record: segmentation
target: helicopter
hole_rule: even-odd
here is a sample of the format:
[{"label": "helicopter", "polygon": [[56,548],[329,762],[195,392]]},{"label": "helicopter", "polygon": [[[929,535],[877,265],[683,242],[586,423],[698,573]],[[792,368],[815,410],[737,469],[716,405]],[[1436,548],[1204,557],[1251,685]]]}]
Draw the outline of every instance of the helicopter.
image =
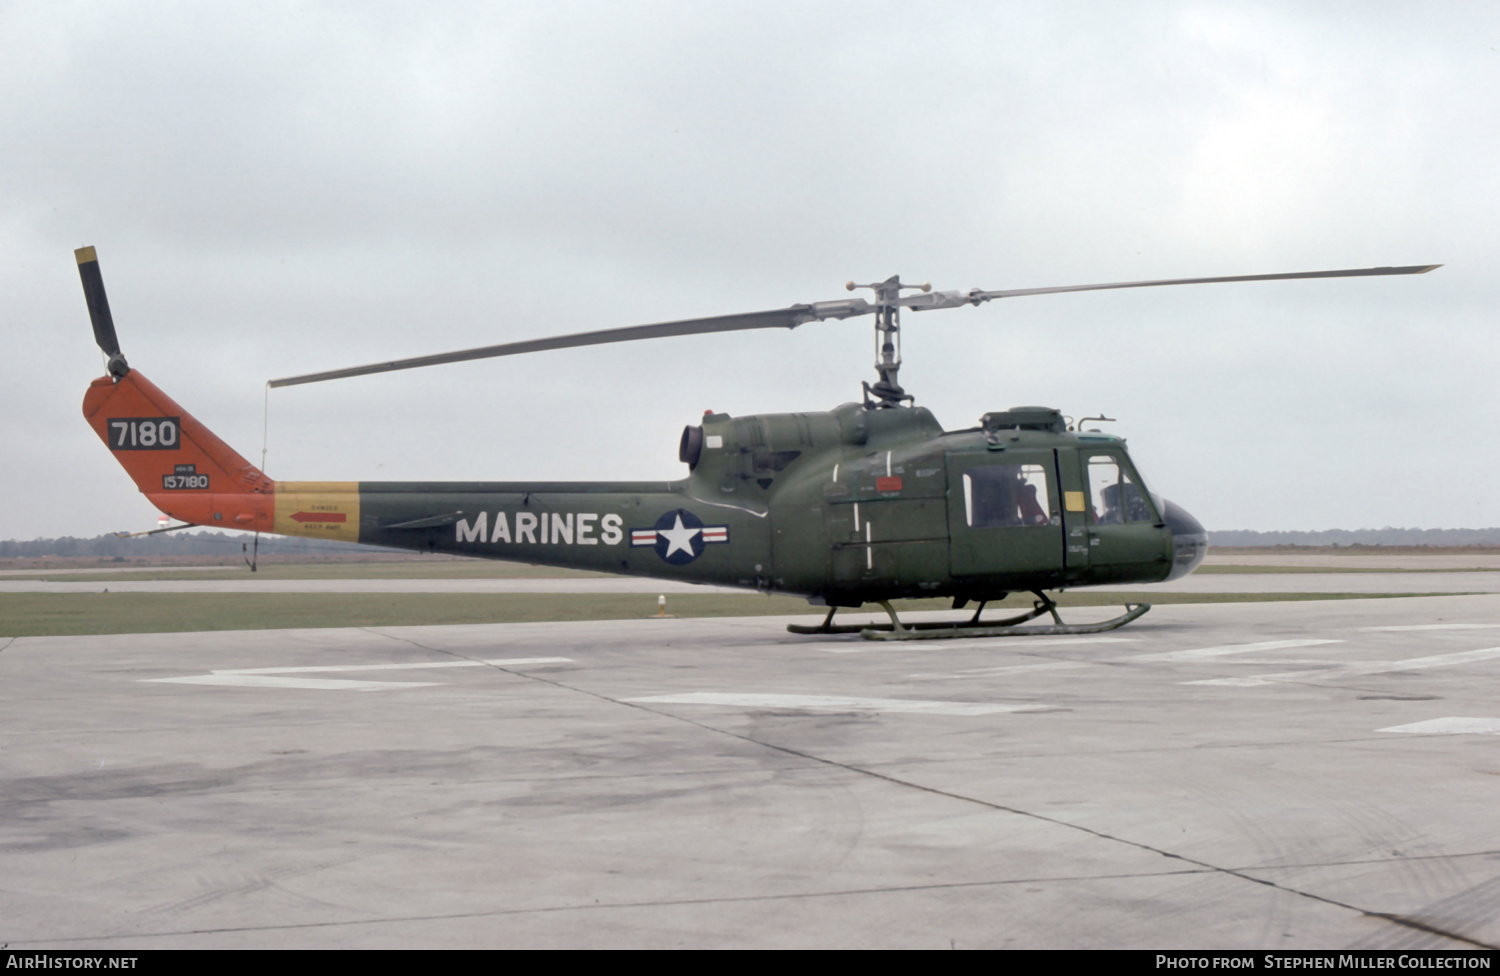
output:
[{"label": "helicopter", "polygon": [[[96,342],[107,358],[107,374],[92,381],[82,405],[85,417],[150,502],[183,526],[199,525],[581,569],[803,596],[828,610],[822,625],[788,625],[799,634],[857,633],[870,640],[1100,633],[1123,626],[1150,610],[1149,603],[1126,604],[1121,615],[1101,622],[1064,624],[1048,591],[1102,584],[1155,583],[1188,575],[1207,554],[1207,532],[1187,510],[1148,489],[1120,437],[1071,423],[1057,408],[1023,407],[984,413],[975,427],[949,431],[899,383],[901,314],[957,308],[1020,296],[1189,284],[1422,274],[1441,265],[1155,280],[1008,290],[937,291],[891,278],[845,288],[870,290],[874,300],[856,297],[750,313],[640,325],[515,342],[270,380],[271,389],[493,357],[674,336],[771,328],[874,315],[877,381],[862,383],[863,398],[828,411],[742,416],[710,412],[681,432],[678,455],[689,475],[674,482],[274,482],[126,362],[120,350],[94,246],[75,251]],[[954,611],[976,603],[972,616],[952,622],[902,622],[890,601],[903,598],[951,598]],[[1001,620],[982,620],[984,607],[1013,593],[1033,594],[1032,610]],[[890,623],[839,626],[835,612],[874,603],[886,610]]]}]

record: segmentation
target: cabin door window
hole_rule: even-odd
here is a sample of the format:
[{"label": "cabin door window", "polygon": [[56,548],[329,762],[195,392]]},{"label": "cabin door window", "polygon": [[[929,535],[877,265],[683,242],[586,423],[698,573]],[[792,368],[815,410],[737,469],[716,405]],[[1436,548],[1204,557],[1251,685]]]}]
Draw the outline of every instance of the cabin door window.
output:
[{"label": "cabin door window", "polygon": [[1003,464],[969,468],[963,475],[966,524],[972,528],[1020,527],[1050,524],[1053,515],[1048,510],[1048,489],[1046,468],[1039,464]]}]

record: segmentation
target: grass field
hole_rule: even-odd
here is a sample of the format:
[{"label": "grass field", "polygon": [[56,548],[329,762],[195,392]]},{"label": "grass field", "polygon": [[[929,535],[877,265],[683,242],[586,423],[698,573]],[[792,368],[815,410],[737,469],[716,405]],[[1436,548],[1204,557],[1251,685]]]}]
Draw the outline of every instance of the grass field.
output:
[{"label": "grass field", "polygon": [[15,580],[34,579],[58,582],[92,582],[106,579],[113,581],[263,579],[302,580],[340,579],[491,579],[546,578],[570,579],[609,576],[604,573],[496,561],[460,560],[427,561],[412,559],[382,562],[262,563],[254,574],[245,565],[211,566],[192,568],[167,566],[117,569],[109,567],[76,570],[67,572],[24,570],[8,573],[0,578]]},{"label": "grass field", "polygon": [[[51,594],[0,594],[0,639],[9,637],[305,628],[393,626],[584,620],[639,619],[656,615],[656,597],[650,594],[431,594],[85,593]],[[1279,593],[1177,594],[1144,591],[1128,593],[1065,592],[1057,600],[1062,607],[1117,606],[1127,603],[1180,604],[1394,598],[1432,594]],[[801,598],[747,594],[678,594],[671,597],[667,608],[678,617],[695,617],[824,614]],[[947,600],[896,601],[898,610],[944,610],[952,606]],[[1030,607],[1031,596],[1019,593],[991,608]],[[879,606],[866,605],[866,612],[879,612]]]},{"label": "grass field", "polygon": [[[655,594],[293,593],[106,593],[0,593],[0,638],[26,636],[588,620],[635,619],[656,615]],[[106,560],[64,560],[60,566],[15,566],[0,578],[99,583],[158,580],[503,579],[530,578],[575,579],[608,575],[601,573],[451,557],[385,556],[364,559],[272,559],[262,563],[253,578],[247,566],[226,561],[168,560],[165,565],[121,564]],[[1172,594],[1147,590],[1129,593],[1099,593],[1082,590],[1060,595],[1061,606],[1117,606],[1127,602],[1162,604],[1368,599],[1425,595],[1406,593],[1246,593]],[[675,616],[821,615],[824,611],[796,597],[747,594],[673,594],[667,607]],[[1365,566],[1202,565],[1198,575],[1342,573],[1392,572]],[[946,610],[947,600],[897,601],[900,610]],[[1018,593],[994,609],[1030,607],[1031,596]],[[1481,572],[1498,570],[1475,567],[1438,570],[1407,568],[1398,572]],[[867,605],[864,612],[880,612],[877,606]]]}]

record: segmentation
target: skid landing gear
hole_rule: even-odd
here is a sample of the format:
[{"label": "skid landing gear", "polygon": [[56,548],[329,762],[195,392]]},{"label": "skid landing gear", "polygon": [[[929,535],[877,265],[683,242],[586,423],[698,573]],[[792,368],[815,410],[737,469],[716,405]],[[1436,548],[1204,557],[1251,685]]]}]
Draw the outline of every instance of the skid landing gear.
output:
[{"label": "skid landing gear", "polygon": [[[831,607],[823,623],[818,626],[788,625],[788,631],[799,634],[840,634],[857,633],[868,640],[924,640],[981,637],[1075,635],[1100,633],[1116,629],[1140,617],[1151,608],[1149,604],[1125,604],[1126,613],[1098,623],[1069,625],[1062,622],[1057,612],[1057,604],[1040,591],[1032,591],[1037,598],[1032,610],[1003,620],[982,622],[979,617],[986,603],[981,602],[973,617],[967,621],[954,623],[944,622],[903,623],[888,600],[878,601],[892,619],[890,624],[858,625],[836,625],[832,623],[837,607]],[[1054,625],[1019,626],[1044,614],[1052,616]]]}]

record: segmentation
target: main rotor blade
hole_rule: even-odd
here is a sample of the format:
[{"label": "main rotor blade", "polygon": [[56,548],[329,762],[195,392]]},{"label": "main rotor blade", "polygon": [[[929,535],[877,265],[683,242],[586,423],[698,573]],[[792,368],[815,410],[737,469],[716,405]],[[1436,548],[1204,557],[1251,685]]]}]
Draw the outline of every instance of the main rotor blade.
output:
[{"label": "main rotor blade", "polygon": [[[270,380],[268,386],[276,388],[422,367],[551,350],[675,336],[770,328],[793,328],[810,321],[845,318],[868,314],[883,306],[857,298],[797,305],[783,309],[624,327],[514,342]],[[898,297],[889,303],[917,311],[975,305],[995,299],[1033,295],[1187,284],[1413,274],[1425,273],[1442,265],[1425,265],[1275,274],[1210,277],[1110,283],[992,291],[939,292]],[[96,331],[102,348],[105,342],[96,320]],[[94,310],[94,300],[90,292],[90,309]],[[107,304],[103,313],[108,323]],[[107,334],[113,339],[112,324]],[[98,291],[102,301],[102,282]],[[80,269],[84,260],[80,251]]]},{"label": "main rotor blade", "polygon": [[1158,280],[988,291],[974,290],[967,294],[973,305],[994,299],[1046,294],[1190,284],[1368,276],[1423,274],[1442,266],[1441,264],[1416,266],[1391,267],[1271,274]]},{"label": "main rotor blade", "polygon": [[91,246],[75,249],[75,256],[97,345],[108,357],[108,371],[118,379],[130,370],[120,349],[102,279],[95,248]]},{"label": "main rotor blade", "polygon": [[271,380],[269,386],[275,388],[422,367],[542,351],[666,337],[767,328],[792,328],[809,321],[866,314],[875,308],[861,299],[795,305],[788,308],[751,313],[684,320],[586,332],[488,346]]}]

